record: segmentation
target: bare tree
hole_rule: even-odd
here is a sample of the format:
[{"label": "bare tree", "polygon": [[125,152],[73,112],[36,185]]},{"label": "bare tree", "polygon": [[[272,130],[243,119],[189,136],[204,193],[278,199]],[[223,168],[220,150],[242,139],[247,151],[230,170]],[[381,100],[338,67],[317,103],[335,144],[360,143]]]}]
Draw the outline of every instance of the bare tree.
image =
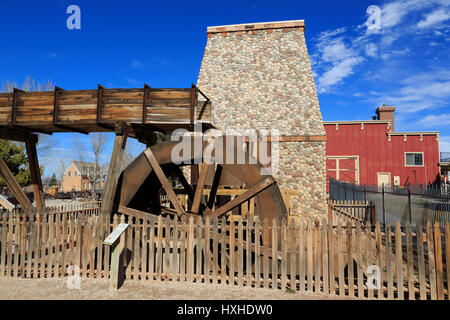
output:
[{"label": "bare tree", "polygon": [[77,160],[81,162],[85,162],[86,158],[86,148],[84,143],[83,145],[83,141],[75,134],[73,134],[72,137],[72,149],[73,149],[76,156]]},{"label": "bare tree", "polygon": [[66,159],[62,158],[59,159],[60,163],[58,172],[60,179],[61,183],[61,187],[62,189],[62,184],[64,173],[66,169],[67,165],[66,163]]},{"label": "bare tree", "polygon": [[[34,91],[53,91],[55,86],[51,80],[43,81],[36,81],[28,75],[24,80],[23,84],[20,86],[22,90],[29,92]],[[56,143],[52,136],[47,135],[40,133],[38,134],[37,151],[42,155],[46,153],[56,145]],[[16,81],[7,80],[2,82],[1,88],[1,92],[12,92],[14,88],[20,87]]]},{"label": "bare tree", "polygon": [[90,134],[91,140],[91,144],[94,155],[94,172],[93,181],[94,191],[96,188],[98,179],[99,159],[100,156],[104,149],[104,145],[105,145],[108,139],[108,138],[107,134],[98,132]]}]

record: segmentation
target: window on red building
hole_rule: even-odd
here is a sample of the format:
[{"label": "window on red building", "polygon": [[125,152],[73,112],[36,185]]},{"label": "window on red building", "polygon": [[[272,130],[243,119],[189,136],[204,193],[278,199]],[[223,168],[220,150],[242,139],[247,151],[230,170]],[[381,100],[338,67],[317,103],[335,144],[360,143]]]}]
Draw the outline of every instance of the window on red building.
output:
[{"label": "window on red building", "polygon": [[423,157],[423,153],[405,153],[405,166],[423,166],[424,164]]}]

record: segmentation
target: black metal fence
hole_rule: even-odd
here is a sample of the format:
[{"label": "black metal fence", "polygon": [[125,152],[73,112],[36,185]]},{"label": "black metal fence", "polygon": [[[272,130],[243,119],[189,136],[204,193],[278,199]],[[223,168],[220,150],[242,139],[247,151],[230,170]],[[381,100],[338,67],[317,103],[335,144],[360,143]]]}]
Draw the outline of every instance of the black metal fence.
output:
[{"label": "black metal fence", "polygon": [[450,222],[450,195],[443,190],[440,186],[411,185],[399,187],[383,186],[382,187],[365,185],[357,185],[330,179],[329,184],[329,191],[330,199],[337,200],[370,201],[375,203],[376,213],[376,220],[382,224],[389,223],[392,225],[398,221],[403,225],[410,223],[416,226],[420,221],[423,225],[428,221],[434,222],[437,221],[443,226],[445,222]]}]

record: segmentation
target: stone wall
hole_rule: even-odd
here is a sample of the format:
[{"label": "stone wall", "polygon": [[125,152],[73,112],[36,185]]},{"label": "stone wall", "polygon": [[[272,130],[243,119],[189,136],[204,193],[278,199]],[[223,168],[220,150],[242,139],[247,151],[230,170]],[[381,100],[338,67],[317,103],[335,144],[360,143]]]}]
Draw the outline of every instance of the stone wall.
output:
[{"label": "stone wall", "polygon": [[317,139],[313,142],[301,142],[306,137],[324,138],[325,134],[304,35],[304,24],[302,20],[295,21],[224,26],[208,28],[208,37],[197,85],[212,101],[212,122],[218,129],[278,129],[282,136],[290,138],[290,142],[280,142],[280,170],[275,176],[281,187],[301,190],[301,196],[293,200],[293,213],[305,215],[315,215],[326,211],[326,202],[325,139]]}]

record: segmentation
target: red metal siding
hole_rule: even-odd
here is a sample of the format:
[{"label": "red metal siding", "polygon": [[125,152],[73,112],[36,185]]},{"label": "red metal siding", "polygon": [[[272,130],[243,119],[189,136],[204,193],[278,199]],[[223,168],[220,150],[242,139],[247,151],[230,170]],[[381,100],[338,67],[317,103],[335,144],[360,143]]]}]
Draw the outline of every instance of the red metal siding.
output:
[{"label": "red metal siding", "polygon": [[[439,163],[439,149],[436,135],[422,135],[422,142],[419,135],[407,135],[406,142],[403,135],[399,135],[391,136],[390,142],[387,134],[389,131],[387,124],[379,123],[364,123],[364,128],[361,130],[361,124],[339,124],[336,131],[336,124],[325,124],[325,128],[327,135],[327,139],[326,156],[359,156],[359,184],[378,185],[378,180],[377,173],[391,173],[391,184],[393,185],[395,176],[399,176],[401,185],[409,183],[427,184],[435,182],[439,172],[438,161]],[[424,167],[409,167],[405,166],[405,152],[423,152],[424,156]],[[335,173],[328,171],[332,165],[330,161],[327,161],[327,177],[336,177]]]}]

